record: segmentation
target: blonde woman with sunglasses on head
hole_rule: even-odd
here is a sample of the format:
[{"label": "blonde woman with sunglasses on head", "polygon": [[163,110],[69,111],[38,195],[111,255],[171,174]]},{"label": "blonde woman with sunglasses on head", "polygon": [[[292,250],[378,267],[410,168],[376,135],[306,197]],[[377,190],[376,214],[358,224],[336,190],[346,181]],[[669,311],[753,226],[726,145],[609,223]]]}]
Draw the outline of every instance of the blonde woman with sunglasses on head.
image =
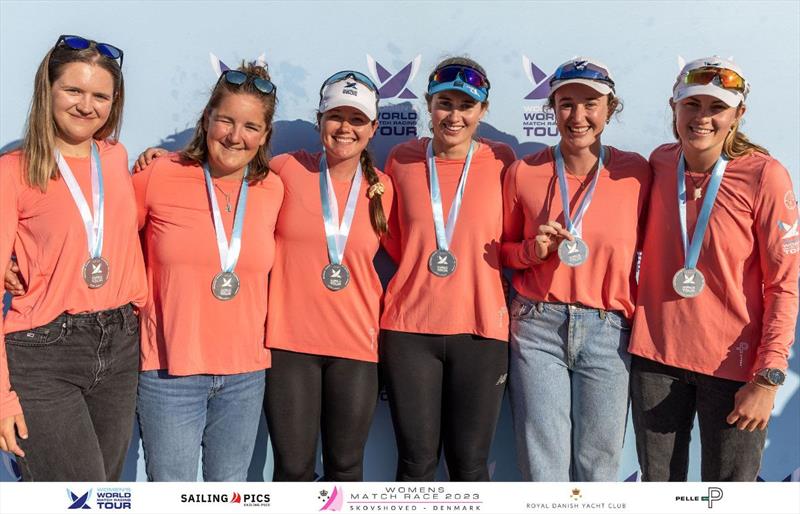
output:
[{"label": "blonde woman with sunglasses on head", "polygon": [[139,345],[139,323],[134,308],[144,304],[147,292],[141,249],[137,232],[135,200],[124,147],[118,143],[124,98],[122,70],[123,52],[112,45],[69,35],[61,36],[42,61],[37,72],[25,138],[20,148],[0,157],[0,262],[8,262],[13,252],[25,290],[14,299],[6,317],[0,324],[0,449],[16,454],[24,481],[104,481],[120,479],[134,421]]},{"label": "blonde woman with sunglasses on head", "polygon": [[798,311],[798,279],[799,249],[797,204],[787,170],[762,147],[749,141],[739,129],[750,87],[740,68],[734,62],[714,56],[688,62],[678,75],[670,102],[676,143],[661,145],[650,156],[654,177],[640,276],[640,285],[630,350],[633,355],[631,382],[633,419],[643,481],[678,481],[687,479],[690,431],[696,414],[700,431],[703,481],[754,481],[758,473],[776,391],[783,384]]}]

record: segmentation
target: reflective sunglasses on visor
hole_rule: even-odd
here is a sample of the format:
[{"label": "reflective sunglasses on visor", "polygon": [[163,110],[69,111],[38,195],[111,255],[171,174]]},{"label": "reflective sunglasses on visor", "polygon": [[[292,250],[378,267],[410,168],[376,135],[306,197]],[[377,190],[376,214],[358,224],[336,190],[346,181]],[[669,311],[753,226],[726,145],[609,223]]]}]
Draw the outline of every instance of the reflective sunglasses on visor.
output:
[{"label": "reflective sunglasses on visor", "polygon": [[718,83],[721,87],[728,89],[733,89],[742,92],[747,88],[745,79],[736,72],[727,68],[705,67],[689,71],[684,78],[685,83],[691,85],[705,85],[710,83],[717,77]]},{"label": "reflective sunglasses on visor", "polygon": [[434,71],[429,78],[429,83],[433,82],[440,83],[452,82],[456,80],[460,77],[466,83],[478,88],[490,89],[490,82],[483,73],[473,68],[462,65],[448,65]]},{"label": "reflective sunglasses on visor", "polygon": [[62,43],[68,48],[75,50],[84,50],[94,46],[101,55],[119,61],[120,68],[122,65],[124,53],[119,47],[106,43],[98,42],[75,35],[61,35],[53,48],[59,47]]},{"label": "reflective sunglasses on visor", "polygon": [[601,67],[585,61],[574,61],[561,66],[555,71],[550,81],[551,86],[558,81],[574,79],[585,79],[597,81],[605,83],[609,85],[613,88],[615,86],[614,81],[610,78],[607,70]]},{"label": "reflective sunglasses on visor", "polygon": [[350,78],[362,84],[375,93],[376,97],[379,97],[379,93],[378,88],[370,78],[361,72],[350,70],[344,70],[346,71],[341,71],[334,74],[324,81],[320,89],[320,97],[322,97],[323,90],[329,85]]},{"label": "reflective sunglasses on visor", "polygon": [[237,86],[241,86],[246,83],[249,79],[255,88],[260,92],[266,95],[274,94],[276,90],[276,86],[269,80],[237,70],[227,70],[222,73],[219,80],[224,80],[228,83]]}]

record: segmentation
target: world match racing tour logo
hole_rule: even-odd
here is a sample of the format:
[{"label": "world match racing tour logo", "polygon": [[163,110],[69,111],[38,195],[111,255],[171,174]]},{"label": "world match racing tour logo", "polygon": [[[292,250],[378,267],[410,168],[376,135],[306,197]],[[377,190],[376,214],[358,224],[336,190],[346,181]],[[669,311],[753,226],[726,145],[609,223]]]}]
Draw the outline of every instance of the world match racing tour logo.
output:
[{"label": "world match racing tour logo", "polygon": [[417,136],[418,113],[414,109],[410,101],[419,98],[409,88],[409,84],[413,81],[419,70],[422,58],[421,54],[417,56],[400,69],[397,73],[392,74],[387,68],[374,59],[371,55],[367,54],[366,59],[369,72],[378,87],[378,93],[381,101],[397,98],[405,101],[399,104],[382,106],[378,114],[379,123],[378,134],[382,136],[390,136],[405,139]]},{"label": "world match racing tour logo", "polygon": [[525,136],[529,138],[549,138],[558,137],[559,133],[556,123],[554,113],[546,108],[547,99],[550,93],[549,81],[553,76],[547,74],[532,62],[527,56],[523,55],[522,60],[523,71],[530,82],[535,88],[523,98],[528,101],[523,106],[522,112],[523,116],[522,127]]},{"label": "world match racing tour logo", "polygon": [[69,489],[66,490],[69,503],[67,507],[68,510],[83,510],[95,508],[101,510],[131,510],[132,500],[132,493],[130,488],[103,487],[105,488],[90,489],[82,494],[76,493]]}]

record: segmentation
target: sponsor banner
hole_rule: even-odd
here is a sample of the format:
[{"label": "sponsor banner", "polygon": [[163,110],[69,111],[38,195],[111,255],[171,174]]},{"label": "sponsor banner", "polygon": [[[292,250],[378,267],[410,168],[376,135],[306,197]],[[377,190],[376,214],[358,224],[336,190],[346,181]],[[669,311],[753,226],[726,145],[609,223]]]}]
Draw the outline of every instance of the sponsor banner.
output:
[{"label": "sponsor banner", "polygon": [[[527,56],[522,55],[522,68],[533,89],[524,96],[522,107],[522,123],[521,127],[522,139],[527,141],[534,140],[553,144],[559,139],[559,132],[557,127],[553,110],[546,107],[550,91],[549,83],[551,76],[544,71]],[[555,65],[544,69],[555,69]]]},{"label": "sponsor banner", "polygon": [[445,483],[441,482],[423,483],[248,483],[123,483],[113,487],[89,483],[0,483],[0,512],[5,514],[24,513],[65,513],[77,510],[102,511],[110,510],[146,513],[238,513],[397,512],[433,513],[454,512],[514,513],[715,513],[750,514],[754,512],[796,513],[800,487],[798,482],[765,483],[648,483],[632,482],[610,483]]}]

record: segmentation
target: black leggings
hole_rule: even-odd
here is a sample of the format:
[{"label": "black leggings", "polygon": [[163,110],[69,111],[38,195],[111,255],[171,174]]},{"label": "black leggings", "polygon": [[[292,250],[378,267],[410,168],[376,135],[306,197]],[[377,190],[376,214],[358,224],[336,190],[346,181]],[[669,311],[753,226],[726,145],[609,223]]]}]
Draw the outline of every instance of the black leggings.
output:
[{"label": "black leggings", "polygon": [[306,354],[272,349],[272,368],[268,371],[264,405],[274,456],[273,481],[314,481],[317,438],[321,428],[324,475],[324,481],[361,481],[363,477],[363,454],[378,396],[378,372],[376,363],[340,358]]},{"label": "black leggings", "polygon": [[434,481],[440,451],[443,446],[450,479],[454,481],[488,481],[489,477],[487,462],[502,401],[508,366],[508,344],[502,341],[466,334],[444,336],[386,331],[380,349],[382,370],[385,378],[399,454],[396,481]]}]

